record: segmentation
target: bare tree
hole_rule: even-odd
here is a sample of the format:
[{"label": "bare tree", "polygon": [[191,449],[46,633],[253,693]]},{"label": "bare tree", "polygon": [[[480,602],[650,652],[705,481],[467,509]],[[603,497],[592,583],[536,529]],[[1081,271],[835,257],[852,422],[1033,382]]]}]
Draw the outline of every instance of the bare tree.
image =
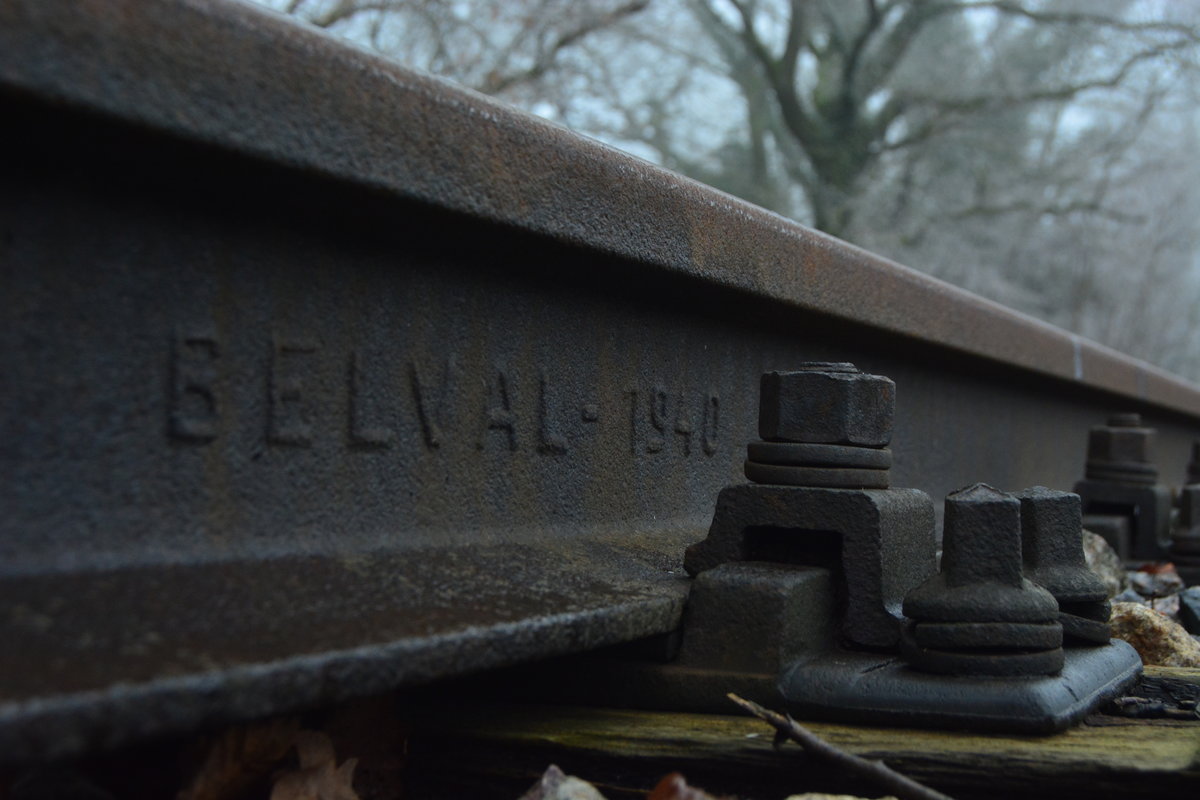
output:
[{"label": "bare tree", "polygon": [[865,183],[877,165],[892,154],[919,148],[948,133],[984,120],[1004,127],[1024,144],[1023,118],[1044,106],[1064,106],[1085,93],[1119,88],[1135,78],[1139,68],[1194,49],[1199,36],[1193,27],[1172,21],[1131,21],[1119,16],[1124,3],[1088,3],[1089,11],[1049,11],[1039,4],[980,0],[862,0],[854,3],[829,0],[692,0],[690,5],[726,61],[731,79],[748,92],[762,95],[775,115],[775,125],[748,125],[752,137],[785,143],[790,175],[803,187],[814,226],[840,236],[852,232],[858,198],[870,189]]},{"label": "bare tree", "polygon": [[561,55],[592,35],[644,10],[651,0],[511,0],[507,2],[458,2],[445,0],[263,0],[316,26],[367,42],[380,51],[402,54],[406,62],[459,81],[485,93],[502,95],[518,87],[535,83],[558,65]]},{"label": "bare tree", "polygon": [[496,95],[710,184],[1031,313],[1183,372],[1200,378],[1200,269],[1197,265],[1200,169],[1194,166],[1199,0],[262,0],[424,68]]}]

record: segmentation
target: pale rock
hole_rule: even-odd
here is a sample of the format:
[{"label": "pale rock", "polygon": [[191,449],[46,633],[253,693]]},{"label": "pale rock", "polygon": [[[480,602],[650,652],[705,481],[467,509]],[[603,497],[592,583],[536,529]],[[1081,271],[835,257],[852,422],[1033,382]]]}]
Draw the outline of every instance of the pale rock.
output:
[{"label": "pale rock", "polygon": [[1102,580],[1111,599],[1128,586],[1128,580],[1119,556],[1107,541],[1097,534],[1083,530],[1083,551],[1088,568]]},{"label": "pale rock", "polygon": [[536,784],[529,789],[519,800],[605,800],[602,794],[589,783],[576,777],[566,775],[558,766],[551,764]]},{"label": "pale rock", "polygon": [[1159,612],[1135,603],[1113,602],[1110,621],[1113,637],[1125,640],[1136,649],[1145,665],[1180,667],[1200,667],[1200,644],[1187,633],[1183,627]]}]

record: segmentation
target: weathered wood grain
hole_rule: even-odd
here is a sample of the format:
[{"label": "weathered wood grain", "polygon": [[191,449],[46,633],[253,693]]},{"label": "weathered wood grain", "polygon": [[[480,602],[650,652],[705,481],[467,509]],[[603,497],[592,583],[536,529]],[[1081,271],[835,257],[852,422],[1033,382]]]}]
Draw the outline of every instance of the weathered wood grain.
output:
[{"label": "weathered wood grain", "polygon": [[[420,722],[411,739],[415,797],[469,789],[474,796],[516,797],[550,762],[597,784],[609,797],[642,796],[664,773],[682,771],[694,785],[746,798],[781,798],[792,792],[819,790],[851,791],[878,797],[876,788],[849,781],[807,758],[797,746],[772,747],[773,729],[750,717],[585,708],[512,705],[445,710]],[[805,723],[814,733],[856,755],[884,760],[895,769],[959,798],[1023,797],[1028,798],[1181,797],[1200,796],[1200,723],[1096,716],[1077,728],[1052,736],[1024,736]],[[1200,683],[1200,670],[1149,668],[1147,675]]]}]

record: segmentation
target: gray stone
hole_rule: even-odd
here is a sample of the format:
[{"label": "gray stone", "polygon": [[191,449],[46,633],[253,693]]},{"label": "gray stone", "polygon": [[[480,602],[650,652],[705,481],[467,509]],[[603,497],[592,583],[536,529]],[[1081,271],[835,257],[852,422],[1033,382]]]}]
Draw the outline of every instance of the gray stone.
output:
[{"label": "gray stone", "polygon": [[1173,620],[1177,620],[1181,608],[1180,597],[1177,593],[1165,597],[1147,598],[1146,605],[1150,608]]},{"label": "gray stone", "polygon": [[1179,615],[1179,621],[1190,634],[1200,634],[1200,587],[1193,586],[1185,589],[1179,593],[1180,608]]},{"label": "gray stone", "polygon": [[1112,598],[1112,602],[1117,603],[1137,603],[1149,607],[1149,601],[1131,588],[1127,588]]},{"label": "gray stone", "polygon": [[1127,572],[1131,588],[1144,597],[1151,598],[1163,598],[1179,592],[1183,587],[1183,581],[1171,564],[1162,565],[1156,564],[1140,569]]}]

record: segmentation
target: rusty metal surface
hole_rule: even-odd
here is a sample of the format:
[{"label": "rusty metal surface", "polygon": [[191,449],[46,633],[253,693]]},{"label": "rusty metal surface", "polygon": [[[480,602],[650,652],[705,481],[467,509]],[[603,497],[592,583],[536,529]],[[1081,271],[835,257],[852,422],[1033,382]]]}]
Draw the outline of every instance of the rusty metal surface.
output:
[{"label": "rusty metal surface", "polygon": [[50,756],[663,633],[680,623],[683,545],[703,538],[720,487],[739,482],[745,444],[756,432],[759,375],[809,361],[850,361],[895,380],[897,430],[890,481],[940,496],[973,479],[1004,487],[1067,486],[1077,477],[1089,426],[1115,411],[1138,410],[1158,431],[1161,474],[1181,475],[1199,424],[1200,392],[1179,381],[442,82],[419,76],[248,6],[191,0],[0,1],[0,319],[0,640],[0,759]]},{"label": "rusty metal surface", "polygon": [[683,581],[671,574],[672,558],[638,542],[593,539],[586,542],[546,542],[365,554],[335,558],[313,556],[202,564],[178,564],[105,571],[4,578],[0,585],[4,647],[0,649],[0,763],[103,749],[144,737],[276,713],[548,656],[616,644],[679,625],[685,591]]},{"label": "rusty metal surface", "polygon": [[1109,621],[1111,611],[1107,589],[1099,577],[1088,568],[1083,551],[1081,500],[1079,495],[1036,487],[1015,494],[1021,503],[1022,553],[1024,575],[1053,594],[1059,605],[1059,621],[1068,640],[1078,644],[1106,644],[1111,636]]},{"label": "rusty metal surface", "polygon": [[729,486],[720,492],[707,537],[688,548],[684,563],[689,574],[697,575],[726,563],[738,561],[764,561],[825,566],[821,559],[831,559],[829,566],[838,566],[839,594],[844,600],[840,633],[848,642],[865,647],[890,647],[896,643],[901,622],[900,605],[906,592],[934,571],[934,510],[928,496],[916,489],[858,490],[755,484]]},{"label": "rusty metal surface", "polygon": [[824,313],[1006,363],[1180,411],[1200,413],[1197,388],[1155,368],[929,278],[438,79],[417,74],[262,9],[224,0],[8,0],[0,6],[0,83],[53,100],[93,109],[178,135],[356,183],[643,262],[648,268],[774,299],[794,309]]},{"label": "rusty metal surface", "polygon": [[[903,612],[910,619],[900,652],[910,664],[921,671],[968,676],[1026,677],[1057,674],[1062,670],[1065,658],[1057,597],[1026,575],[1022,559],[1022,501],[985,484],[976,484],[946,497],[944,548],[939,573],[904,596]],[[923,635],[923,628],[933,622],[941,633],[952,632],[956,625],[965,624],[962,639],[951,635],[949,646],[935,645]],[[996,630],[988,648],[981,652],[975,643],[977,624],[1016,623]],[[1027,635],[1030,626],[1038,625],[1059,633],[1042,647],[1033,647]]]}]

